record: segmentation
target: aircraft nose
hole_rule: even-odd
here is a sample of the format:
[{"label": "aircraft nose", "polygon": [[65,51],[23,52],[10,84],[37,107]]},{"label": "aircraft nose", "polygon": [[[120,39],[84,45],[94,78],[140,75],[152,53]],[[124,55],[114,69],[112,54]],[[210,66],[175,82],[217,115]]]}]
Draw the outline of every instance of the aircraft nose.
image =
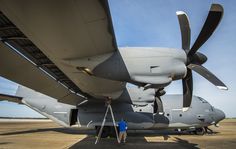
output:
[{"label": "aircraft nose", "polygon": [[218,109],[216,109],[216,121],[217,123],[222,120],[225,119],[225,114],[222,110]]}]

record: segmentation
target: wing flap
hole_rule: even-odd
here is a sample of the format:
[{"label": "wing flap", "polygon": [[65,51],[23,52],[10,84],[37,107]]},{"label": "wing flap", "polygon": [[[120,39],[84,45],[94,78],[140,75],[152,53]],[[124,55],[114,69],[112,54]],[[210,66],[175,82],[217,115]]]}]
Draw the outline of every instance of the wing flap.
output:
[{"label": "wing flap", "polygon": [[[80,102],[84,100],[85,99],[81,97],[71,93],[68,89],[64,87],[55,80],[52,79],[52,78],[29,62],[25,59],[9,48],[1,42],[0,43],[0,48],[1,52],[0,57],[0,75],[8,79],[35,90],[47,95],[64,102],[70,101],[71,102],[67,104],[73,104],[73,105]],[[66,96],[68,99],[68,95],[69,96],[71,100],[63,100]]]}]

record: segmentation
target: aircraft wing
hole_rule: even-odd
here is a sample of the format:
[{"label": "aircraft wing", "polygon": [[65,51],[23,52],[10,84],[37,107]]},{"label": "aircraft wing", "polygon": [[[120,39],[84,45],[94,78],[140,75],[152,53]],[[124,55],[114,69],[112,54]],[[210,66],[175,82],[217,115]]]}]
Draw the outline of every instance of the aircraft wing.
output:
[{"label": "aircraft wing", "polygon": [[92,69],[110,57],[117,48],[114,34],[107,0],[56,0],[44,1],[38,0],[34,1],[28,0],[0,0],[0,38],[2,42],[0,45],[1,52],[0,57],[0,66],[5,69],[0,69],[0,75],[11,80],[52,97],[63,101],[68,100],[81,100],[82,97],[76,95],[80,94],[86,97],[92,96],[101,98],[108,96],[115,98],[120,96],[125,86],[125,82],[114,81],[100,78],[90,75],[88,69]]},{"label": "aircraft wing", "polygon": [[0,59],[0,75],[11,80],[40,92],[57,99],[62,102],[64,102],[70,104],[78,103],[84,100],[84,98],[76,95],[72,93],[66,88],[64,87],[55,80],[54,80],[50,77],[41,69],[39,69],[30,63],[24,58],[12,50],[0,41],[0,52],[1,50]]}]

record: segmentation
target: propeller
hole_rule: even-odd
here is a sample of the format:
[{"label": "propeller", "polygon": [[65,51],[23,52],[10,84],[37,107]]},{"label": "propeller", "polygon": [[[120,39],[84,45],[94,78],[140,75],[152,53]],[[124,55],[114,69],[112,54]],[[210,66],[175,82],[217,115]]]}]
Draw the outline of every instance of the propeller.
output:
[{"label": "propeller", "polygon": [[201,65],[207,61],[207,57],[203,54],[199,52],[197,52],[200,47],[206,42],[213,33],[217,27],[220,22],[223,15],[223,7],[219,4],[212,4],[209,12],[201,31],[192,47],[190,49],[191,31],[188,17],[186,13],[182,11],[177,11],[176,13],[178,17],[181,32],[182,42],[182,48],[185,52],[187,56],[187,60],[186,64],[187,68],[187,75],[182,79],[183,89],[183,110],[186,109],[186,110],[190,107],[192,99],[193,86],[192,75],[192,70],[196,72],[205,78],[220,89],[227,90],[227,86],[212,73],[206,68]]}]

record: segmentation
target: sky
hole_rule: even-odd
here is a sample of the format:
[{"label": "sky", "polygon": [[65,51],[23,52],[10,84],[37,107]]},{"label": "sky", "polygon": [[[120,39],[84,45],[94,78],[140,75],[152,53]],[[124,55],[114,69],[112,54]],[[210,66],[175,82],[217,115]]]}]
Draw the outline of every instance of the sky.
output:
[{"label": "sky", "polygon": [[[222,91],[216,88],[216,87],[196,73],[193,73],[193,94],[201,97],[207,100],[214,106],[224,111],[227,117],[236,117],[236,112],[235,108],[236,104],[236,77],[233,75],[236,75],[236,57],[235,59],[236,51],[236,7],[236,1],[232,0],[180,0],[176,1],[170,0],[110,0],[110,6],[117,42],[119,47],[165,47],[181,49],[181,36],[176,11],[185,11],[188,15],[190,21],[191,31],[191,44],[192,46],[200,31],[207,16],[210,7],[212,3],[220,3],[224,8],[224,17],[214,33],[206,43],[198,50],[208,57],[208,61],[204,65],[228,86],[229,90],[227,91]],[[0,116],[37,117],[42,117],[42,116],[25,106],[3,101],[4,102],[0,102]],[[17,84],[0,77],[0,93],[14,94],[17,88]],[[167,94],[182,94],[182,88],[181,81],[174,81],[166,88]]]}]

